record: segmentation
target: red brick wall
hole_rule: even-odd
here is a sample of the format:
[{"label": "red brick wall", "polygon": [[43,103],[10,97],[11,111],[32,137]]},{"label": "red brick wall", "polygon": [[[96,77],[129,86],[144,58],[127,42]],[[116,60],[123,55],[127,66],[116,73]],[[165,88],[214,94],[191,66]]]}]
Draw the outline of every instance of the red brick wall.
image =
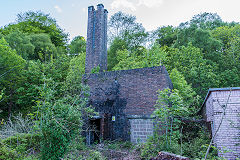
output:
[{"label": "red brick wall", "polygon": [[[162,90],[166,88],[172,88],[172,85],[165,67],[161,66],[159,67],[145,68],[129,70],[125,70],[112,72],[107,72],[95,74],[88,74],[84,76],[84,82],[90,86],[91,95],[90,99],[93,101],[102,102],[109,100],[113,100],[117,97],[125,100],[126,104],[121,104],[125,106],[123,110],[124,114],[129,115],[151,115],[154,110],[154,106],[157,99],[157,92],[159,89]],[[118,89],[115,88],[118,86]]]}]

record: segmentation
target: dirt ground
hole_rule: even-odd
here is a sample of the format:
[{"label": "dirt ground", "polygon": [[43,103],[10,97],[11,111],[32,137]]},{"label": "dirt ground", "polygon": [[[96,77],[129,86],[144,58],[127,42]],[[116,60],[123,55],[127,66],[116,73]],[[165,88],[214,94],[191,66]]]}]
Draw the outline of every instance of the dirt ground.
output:
[{"label": "dirt ground", "polygon": [[102,144],[100,144],[96,146],[96,149],[101,153],[102,153],[103,156],[110,160],[141,160],[140,156],[140,152],[135,149],[129,148],[130,149],[125,148],[121,148],[120,146],[120,148],[110,149]]}]

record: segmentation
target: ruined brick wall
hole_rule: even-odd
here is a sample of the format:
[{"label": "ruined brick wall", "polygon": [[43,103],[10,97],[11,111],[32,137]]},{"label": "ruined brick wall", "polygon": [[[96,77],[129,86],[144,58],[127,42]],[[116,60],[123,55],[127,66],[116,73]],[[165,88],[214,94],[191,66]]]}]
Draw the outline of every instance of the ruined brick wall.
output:
[{"label": "ruined brick wall", "polygon": [[230,98],[226,107],[226,114],[219,130],[214,141],[215,145],[220,149],[219,154],[219,155],[224,157],[228,159],[236,159],[236,157],[240,157],[240,89],[238,90],[234,90],[230,92],[229,90],[213,91],[210,94],[206,102],[206,113],[207,117],[206,117],[208,122],[211,122],[212,135],[215,133],[220,123],[223,113],[223,109],[222,105],[225,105],[227,101],[228,97]]},{"label": "ruined brick wall", "polygon": [[[87,41],[86,52],[85,73],[87,73],[83,78],[83,82],[88,85],[89,85],[91,94],[89,105],[95,106],[96,111],[100,113],[101,121],[100,128],[101,136],[105,139],[117,139],[130,140],[130,135],[132,135],[130,128],[135,125],[130,123],[130,117],[132,122],[135,121],[134,117],[138,114],[138,120],[144,122],[149,121],[142,117],[150,116],[154,110],[154,106],[157,99],[157,91],[167,88],[173,88],[170,79],[164,66],[157,67],[126,70],[111,72],[102,72],[107,70],[107,12],[102,4],[97,5],[97,10],[92,6],[88,8],[88,18]],[[100,66],[100,73],[96,74],[89,74],[93,68]],[[144,132],[137,132],[138,136],[146,139],[145,133],[148,131]]]},{"label": "ruined brick wall", "polygon": [[95,68],[99,66],[101,72],[105,70],[107,70],[107,16],[108,12],[107,11],[102,4],[97,5],[97,10],[95,10],[93,6],[88,7],[88,19],[87,36],[86,53],[85,72],[90,74],[91,70],[91,69]]},{"label": "ruined brick wall", "polygon": [[[138,115],[142,116],[147,115],[151,115],[155,108],[154,108],[157,98],[157,91],[162,90],[166,88],[172,88],[172,84],[170,80],[169,76],[164,66],[158,66],[160,67],[143,68],[139,69],[125,70],[110,72],[105,72],[94,74],[88,74],[84,75],[83,80],[85,84],[89,85],[91,94],[90,99],[90,105],[94,106],[98,112],[102,115],[108,115],[109,119],[108,124],[110,129],[109,131],[111,134],[109,139],[121,139],[130,140],[130,126],[129,117],[133,115]],[[116,119],[113,123],[110,118],[114,115]]]}]

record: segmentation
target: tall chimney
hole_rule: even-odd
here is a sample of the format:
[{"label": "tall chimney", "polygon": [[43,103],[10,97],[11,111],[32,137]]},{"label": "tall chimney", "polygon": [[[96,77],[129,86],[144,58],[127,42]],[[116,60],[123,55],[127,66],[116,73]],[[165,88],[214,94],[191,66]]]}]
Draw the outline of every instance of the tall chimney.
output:
[{"label": "tall chimney", "polygon": [[107,70],[107,15],[108,13],[106,9],[105,10],[103,4],[98,4],[97,6],[97,10],[95,10],[93,6],[88,7],[88,18],[87,37],[86,56],[85,69],[85,73],[90,73],[92,69],[100,67],[100,72]]}]

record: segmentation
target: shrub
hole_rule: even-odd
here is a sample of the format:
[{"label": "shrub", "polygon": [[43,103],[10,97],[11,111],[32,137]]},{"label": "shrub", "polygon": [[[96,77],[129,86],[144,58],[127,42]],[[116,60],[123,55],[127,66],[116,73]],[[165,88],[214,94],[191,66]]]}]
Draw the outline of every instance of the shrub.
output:
[{"label": "shrub", "polygon": [[91,150],[89,156],[88,155],[87,160],[105,160],[106,158],[102,156],[102,154],[98,151]]},{"label": "shrub", "polygon": [[0,155],[0,159],[6,160],[9,159],[21,159],[25,157],[25,156],[29,154],[29,152],[34,152],[39,150],[40,140],[40,135],[38,134],[21,134],[19,135],[11,136],[2,140],[1,139]]},{"label": "shrub", "polygon": [[35,123],[35,121],[31,118],[29,116],[23,117],[21,113],[17,114],[19,115],[9,117],[8,121],[2,124],[1,127],[0,134],[0,138],[4,139],[5,138],[12,136],[18,135],[23,133],[24,134],[31,134],[36,133],[36,131],[34,127]]},{"label": "shrub", "polygon": [[2,143],[7,145],[11,147],[12,148],[18,148],[18,146],[24,146],[25,150],[21,150],[23,151],[27,150],[31,148],[35,150],[39,150],[39,146],[41,138],[39,134],[19,134],[21,135],[12,136],[2,140]]},{"label": "shrub", "polygon": [[[162,91],[159,91],[158,98],[156,105],[156,109],[154,112],[154,116],[156,117],[155,126],[155,132],[154,136],[149,139],[141,148],[141,154],[142,158],[147,159],[157,156],[158,152],[165,151],[173,153],[178,155],[182,155],[191,158],[203,158],[206,151],[206,148],[203,147],[209,144],[210,138],[207,129],[198,124],[191,121],[192,117],[190,117],[190,113],[191,107],[187,106],[183,103],[182,98],[177,90],[172,90],[166,89]],[[209,156],[211,158],[216,158],[216,148],[213,147]],[[189,119],[189,121],[184,122],[184,119]],[[156,127],[160,127],[159,129]]]},{"label": "shrub", "polygon": [[86,106],[88,93],[88,88],[81,84],[76,85],[76,87],[71,89],[72,86],[63,88],[59,96],[59,92],[55,89],[56,83],[50,79],[45,79],[44,85],[40,87],[40,91],[43,99],[38,102],[37,108],[39,108],[38,114],[40,131],[41,131],[41,159],[46,160],[53,160],[63,158],[65,154],[69,150],[69,146],[76,137],[81,132],[81,128],[83,124],[83,117],[86,117],[93,113],[93,109]]},{"label": "shrub", "polygon": [[1,142],[0,143],[0,159],[3,160],[16,160],[18,157],[18,155],[16,151],[15,150],[8,147],[4,144]]}]

